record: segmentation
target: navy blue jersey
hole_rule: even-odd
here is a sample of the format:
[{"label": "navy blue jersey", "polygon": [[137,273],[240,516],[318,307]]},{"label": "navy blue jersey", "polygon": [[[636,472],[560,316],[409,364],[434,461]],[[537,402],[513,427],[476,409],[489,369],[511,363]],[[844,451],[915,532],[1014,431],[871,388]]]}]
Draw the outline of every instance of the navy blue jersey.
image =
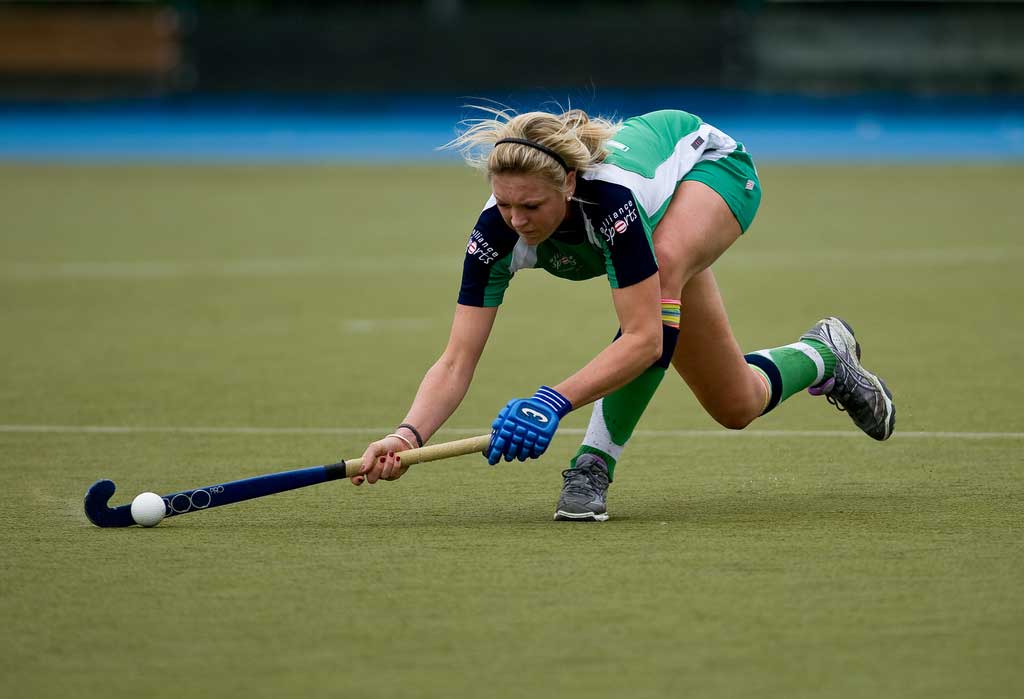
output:
[{"label": "navy blue jersey", "polygon": [[[606,275],[612,288],[623,288],[643,280],[657,271],[652,241],[653,232],[667,210],[681,180],[692,178],[702,182],[721,194],[745,230],[761,198],[755,169],[740,143],[694,115],[678,110],[662,110],[626,119],[614,137],[605,143],[607,154],[603,162],[578,174],[576,194],[569,217],[550,238],[536,247],[528,246],[504,223],[492,197],[481,214],[468,243],[459,302],[470,306],[498,306],[515,271],[526,268],[542,268],[557,276],[574,280]],[[731,162],[730,177],[709,176],[700,169],[719,162]]]},{"label": "navy blue jersey", "polygon": [[606,275],[612,288],[623,288],[644,280],[658,271],[650,232],[631,191],[623,185],[578,177],[574,200],[570,204],[569,215],[549,238],[536,246],[530,246],[504,221],[492,195],[479,217],[467,245],[459,303],[472,306],[499,306],[512,276],[521,269],[541,268],[556,276],[571,280],[581,280]]}]

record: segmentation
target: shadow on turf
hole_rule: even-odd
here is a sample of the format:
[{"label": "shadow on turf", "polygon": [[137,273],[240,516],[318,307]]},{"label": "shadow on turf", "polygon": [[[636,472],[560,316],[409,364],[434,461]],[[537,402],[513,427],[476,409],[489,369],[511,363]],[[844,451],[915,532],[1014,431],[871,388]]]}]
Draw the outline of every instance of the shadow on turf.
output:
[{"label": "shadow on turf", "polygon": [[884,527],[887,520],[893,526],[914,515],[936,509],[933,499],[902,494],[845,490],[836,492],[807,494],[767,494],[743,493],[684,498],[677,500],[661,497],[646,499],[634,496],[617,503],[612,499],[609,505],[611,517],[607,523],[553,521],[551,505],[533,502],[499,505],[491,501],[486,508],[468,510],[453,502],[451,509],[436,501],[430,509],[396,511],[390,508],[377,510],[361,508],[355,513],[340,505],[336,511],[321,509],[311,511],[269,512],[254,506],[233,508],[166,520],[158,528],[225,529],[239,527],[270,529],[285,527],[293,530],[320,531],[379,529],[382,525],[392,529],[411,529],[441,527],[467,528],[551,525],[565,527],[588,525],[595,526],[680,524],[761,528],[768,526],[839,525]]}]

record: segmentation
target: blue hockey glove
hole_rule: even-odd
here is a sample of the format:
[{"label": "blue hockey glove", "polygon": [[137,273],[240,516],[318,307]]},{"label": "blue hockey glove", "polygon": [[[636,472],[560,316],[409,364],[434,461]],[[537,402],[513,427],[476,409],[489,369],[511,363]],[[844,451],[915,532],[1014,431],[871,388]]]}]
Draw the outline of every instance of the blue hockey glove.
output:
[{"label": "blue hockey glove", "polygon": [[488,464],[495,465],[503,456],[507,462],[515,458],[521,461],[541,456],[551,441],[562,417],[572,410],[572,405],[566,398],[552,388],[543,385],[532,397],[512,400],[503,408],[493,423],[491,440],[487,453]]}]

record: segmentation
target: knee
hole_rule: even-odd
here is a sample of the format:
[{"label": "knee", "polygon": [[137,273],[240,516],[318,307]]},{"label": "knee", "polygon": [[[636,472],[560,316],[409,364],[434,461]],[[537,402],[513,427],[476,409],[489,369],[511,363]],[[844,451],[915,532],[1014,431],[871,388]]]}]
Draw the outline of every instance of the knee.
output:
[{"label": "knee", "polygon": [[663,277],[669,277],[674,278],[682,274],[687,265],[685,250],[680,245],[672,245],[666,240],[667,236],[666,237],[655,240],[654,250],[660,272]]},{"label": "knee", "polygon": [[712,417],[721,425],[726,428],[732,430],[743,430],[759,416],[748,411],[732,408],[733,409],[720,410],[712,413]]},{"label": "knee", "polygon": [[658,265],[660,282],[664,293],[668,293],[670,297],[677,298],[683,287],[689,279],[699,269],[699,263],[692,253],[682,246],[669,244],[661,241],[656,241],[655,248],[655,254]]}]

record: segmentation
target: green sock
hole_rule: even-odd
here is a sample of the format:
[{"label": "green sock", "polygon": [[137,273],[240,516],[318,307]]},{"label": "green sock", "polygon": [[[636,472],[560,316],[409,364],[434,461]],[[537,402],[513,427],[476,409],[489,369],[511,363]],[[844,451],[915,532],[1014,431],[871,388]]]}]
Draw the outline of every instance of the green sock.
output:
[{"label": "green sock", "polygon": [[586,453],[596,454],[604,460],[609,470],[609,480],[613,480],[616,463],[650,401],[664,377],[673,356],[678,339],[679,301],[664,299],[662,303],[663,315],[663,352],[661,358],[632,381],[601,399],[594,404],[590,421],[584,440],[570,464],[570,468],[574,468],[579,457]]},{"label": "green sock", "polygon": [[577,459],[584,454],[591,453],[600,456],[609,467],[609,481],[613,480],[616,463],[650,401],[665,375],[666,369],[655,364],[634,380],[595,403],[584,440],[571,462],[570,467],[575,467]]},{"label": "green sock", "polygon": [[835,357],[825,344],[813,339],[806,339],[789,345],[759,351],[745,356],[747,363],[764,377],[770,389],[770,394],[764,413],[769,412],[780,403],[801,390],[821,383],[834,375],[836,361]]}]

